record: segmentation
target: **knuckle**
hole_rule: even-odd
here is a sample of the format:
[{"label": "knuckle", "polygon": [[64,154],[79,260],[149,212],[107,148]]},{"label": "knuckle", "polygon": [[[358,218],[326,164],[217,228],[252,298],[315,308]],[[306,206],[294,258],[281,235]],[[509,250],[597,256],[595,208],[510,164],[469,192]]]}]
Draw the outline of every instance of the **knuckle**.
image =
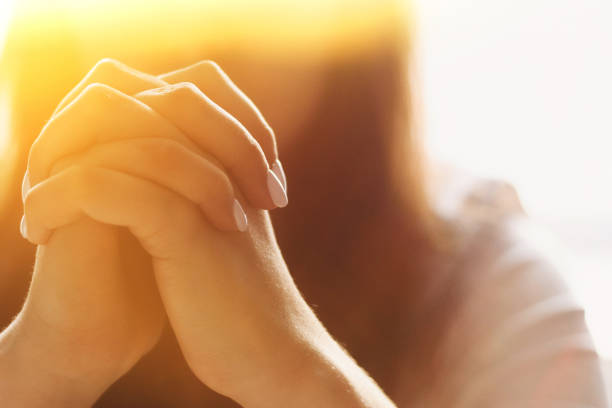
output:
[{"label": "knuckle", "polygon": [[88,112],[88,108],[92,112],[96,112],[101,108],[107,107],[116,102],[116,91],[107,85],[97,82],[87,85],[75,102],[75,105],[81,107],[81,112],[84,113]]},{"label": "knuckle", "polygon": [[97,100],[107,99],[111,97],[114,93],[111,87],[102,83],[98,82],[94,82],[87,85],[82,92],[82,98],[85,98]]},{"label": "knuckle", "polygon": [[203,60],[193,65],[190,70],[192,81],[198,84],[203,84],[210,83],[210,78],[220,78],[226,81],[227,76],[220,66],[220,65],[215,62],[211,60]]},{"label": "knuckle", "polygon": [[97,62],[91,70],[88,76],[91,80],[98,81],[102,81],[115,73],[124,69],[124,65],[120,62],[114,59],[110,58],[103,58]]},{"label": "knuckle", "polygon": [[197,96],[202,94],[202,91],[194,83],[190,82],[181,82],[169,86],[169,90],[166,94],[170,99],[171,103],[175,106],[181,107],[193,103]]},{"label": "knuckle", "polygon": [[188,107],[196,99],[198,95],[202,95],[201,91],[194,83],[185,81],[172,84],[165,85],[159,88],[150,89],[137,94],[136,98],[144,102],[148,105],[161,107],[179,111]]},{"label": "knuckle", "polygon": [[171,93],[175,94],[181,97],[191,97],[195,94],[201,93],[201,90],[192,82],[183,81],[185,82],[180,82],[176,84],[172,85]]},{"label": "knuckle", "polygon": [[203,60],[199,62],[195,65],[196,69],[203,73],[214,73],[218,74],[223,72],[219,64],[212,60]]}]

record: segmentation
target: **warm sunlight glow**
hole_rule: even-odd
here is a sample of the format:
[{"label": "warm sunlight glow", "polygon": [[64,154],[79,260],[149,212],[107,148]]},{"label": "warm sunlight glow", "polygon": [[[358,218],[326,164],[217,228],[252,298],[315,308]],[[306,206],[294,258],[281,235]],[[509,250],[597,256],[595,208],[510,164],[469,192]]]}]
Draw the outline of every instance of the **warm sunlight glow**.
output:
[{"label": "warm sunlight glow", "polygon": [[116,50],[118,45],[132,53],[163,52],[179,53],[195,48],[216,50],[229,47],[233,50],[260,53],[279,53],[292,58],[310,57],[314,54],[335,55],[372,46],[397,31],[401,14],[397,9],[402,5],[394,1],[349,0],[329,2],[324,0],[303,2],[272,0],[257,1],[241,0],[179,0],[169,1],[125,0],[23,0],[18,4],[15,22],[24,41],[43,32],[47,35],[72,31],[78,34],[79,42],[99,52],[106,50]]}]

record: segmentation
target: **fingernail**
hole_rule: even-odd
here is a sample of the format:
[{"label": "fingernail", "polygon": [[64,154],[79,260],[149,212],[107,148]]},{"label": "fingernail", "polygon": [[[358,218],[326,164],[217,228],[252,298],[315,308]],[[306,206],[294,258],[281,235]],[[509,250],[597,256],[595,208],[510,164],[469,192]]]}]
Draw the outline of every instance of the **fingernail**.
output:
[{"label": "fingernail", "polygon": [[286,193],[287,189],[287,181],[285,173],[282,165],[280,161],[277,159],[273,165],[272,170],[281,182]]},{"label": "fingernail", "polygon": [[270,196],[274,204],[278,207],[285,207],[288,203],[288,198],[286,193],[281,182],[274,172],[268,169],[267,183]]},{"label": "fingernail", "polygon": [[29,174],[27,170],[26,169],[22,183],[22,201],[25,201],[25,198],[31,186],[30,185]]},{"label": "fingernail", "polygon": [[233,213],[238,230],[242,232],[246,231],[248,226],[248,220],[246,214],[243,209],[238,200],[234,199],[233,208]]},{"label": "fingernail", "polygon": [[20,226],[20,232],[23,238],[26,239],[27,239],[27,228],[25,220],[25,215],[23,215],[21,219]]}]

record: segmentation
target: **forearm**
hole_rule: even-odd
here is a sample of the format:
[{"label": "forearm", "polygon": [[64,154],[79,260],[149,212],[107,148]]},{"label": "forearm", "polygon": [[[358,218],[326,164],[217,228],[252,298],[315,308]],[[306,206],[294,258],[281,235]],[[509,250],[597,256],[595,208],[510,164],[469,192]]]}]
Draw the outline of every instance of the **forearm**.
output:
[{"label": "forearm", "polygon": [[298,342],[292,341],[279,345],[269,363],[274,369],[256,377],[260,378],[251,382],[252,388],[236,398],[240,404],[248,408],[260,408],[288,406],[298,408],[322,407],[349,408],[391,408],[395,406],[376,383],[328,333],[318,320],[317,327],[311,335]]},{"label": "forearm", "polygon": [[334,341],[330,338],[327,346],[321,352],[314,355],[310,364],[297,376],[293,380],[296,392],[287,394],[288,399],[283,406],[306,407],[315,406],[319,407],[356,408],[390,408],[395,406],[370,376]]},{"label": "forearm", "polygon": [[22,408],[47,407],[51,408],[58,407],[66,408],[77,407],[81,408],[91,406],[104,390],[103,382],[92,373],[64,372],[63,368],[70,357],[59,350],[53,350],[53,346],[40,343],[43,339],[30,337],[21,330],[19,317],[0,334],[0,405],[8,408],[17,407]]}]

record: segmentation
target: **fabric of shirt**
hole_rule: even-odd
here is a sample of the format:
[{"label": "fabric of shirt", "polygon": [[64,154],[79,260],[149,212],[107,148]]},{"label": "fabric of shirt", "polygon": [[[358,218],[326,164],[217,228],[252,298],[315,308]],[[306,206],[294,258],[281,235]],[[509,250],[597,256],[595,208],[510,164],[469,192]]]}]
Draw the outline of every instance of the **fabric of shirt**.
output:
[{"label": "fabric of shirt", "polygon": [[465,238],[460,241],[460,256],[453,274],[459,274],[462,293],[433,363],[438,367],[435,384],[415,406],[464,408],[497,407],[569,408],[600,408],[608,406],[600,368],[600,361],[585,323],[584,311],[577,303],[562,278],[564,253],[544,230],[528,218],[522,208],[516,191],[508,183],[458,176],[443,189],[436,202],[437,210]]}]

